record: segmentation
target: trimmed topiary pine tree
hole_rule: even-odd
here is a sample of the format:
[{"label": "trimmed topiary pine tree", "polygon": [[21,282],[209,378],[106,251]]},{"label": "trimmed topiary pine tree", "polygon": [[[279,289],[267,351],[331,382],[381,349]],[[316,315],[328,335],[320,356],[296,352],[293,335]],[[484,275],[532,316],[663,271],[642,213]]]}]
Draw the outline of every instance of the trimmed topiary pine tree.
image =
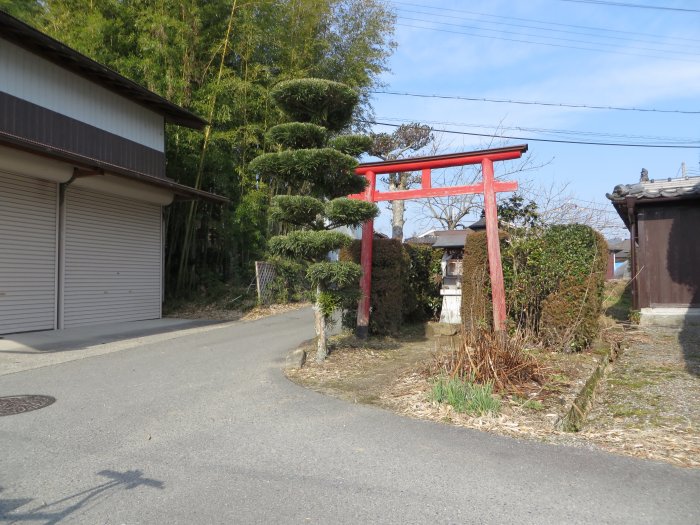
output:
[{"label": "trimmed topiary pine tree", "polygon": [[344,226],[355,227],[378,215],[378,209],[374,203],[346,199],[347,195],[363,191],[367,181],[354,173],[358,156],[370,148],[372,140],[367,136],[338,134],[349,125],[359,95],[346,85],[322,79],[299,79],[279,83],[271,93],[273,101],[291,121],[269,129],[266,139],[275,150],[255,158],[249,168],[264,181],[274,181],[279,189],[285,189],[289,195],[279,195],[273,199],[270,215],[273,220],[290,225],[295,231],[269,239],[269,250],[273,255],[308,263],[307,275],[315,289],[315,326],[317,338],[317,362],[323,362],[327,355],[327,326],[331,315],[349,293],[357,293],[362,268],[358,264],[346,261],[331,262],[328,254],[351,244],[351,237],[336,230]]}]

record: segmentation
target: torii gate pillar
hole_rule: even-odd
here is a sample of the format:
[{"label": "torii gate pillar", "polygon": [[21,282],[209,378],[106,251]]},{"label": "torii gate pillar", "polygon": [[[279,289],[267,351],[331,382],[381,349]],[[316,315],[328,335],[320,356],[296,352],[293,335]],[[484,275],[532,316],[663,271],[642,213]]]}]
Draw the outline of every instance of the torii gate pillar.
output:
[{"label": "torii gate pillar", "polygon": [[[496,198],[496,192],[517,191],[517,182],[495,181],[493,163],[497,161],[511,160],[519,158],[527,151],[527,145],[509,147],[446,155],[362,164],[356,168],[356,173],[366,177],[368,184],[364,193],[351,195],[350,198],[374,202],[469,194],[484,194],[484,201],[490,277],[491,281],[494,330],[499,331],[505,330],[506,311],[505,304],[505,293],[501,259]],[[363,272],[361,283],[362,297],[358,306],[356,335],[362,338],[368,336],[371,290],[372,250],[374,232],[373,219],[365,223],[362,230],[361,261]],[[478,163],[482,165],[482,182],[476,185],[433,188],[431,182],[431,169],[459,166]],[[412,171],[422,170],[422,189],[381,192],[376,190],[376,174]]]}]

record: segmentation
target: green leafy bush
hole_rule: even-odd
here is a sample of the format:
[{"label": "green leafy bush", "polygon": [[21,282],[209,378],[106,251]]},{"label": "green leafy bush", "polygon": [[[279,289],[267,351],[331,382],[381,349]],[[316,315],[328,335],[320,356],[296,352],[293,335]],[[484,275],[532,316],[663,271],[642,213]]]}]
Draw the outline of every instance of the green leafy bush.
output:
[{"label": "green leafy bush", "polygon": [[[588,226],[575,225],[556,225],[543,228],[512,229],[507,237],[501,236],[501,249],[506,295],[506,303],[509,319],[518,328],[538,337],[548,345],[570,351],[586,348],[598,333],[598,320],[601,310],[607,260],[607,246],[601,235]],[[467,330],[492,325],[490,286],[486,237],[485,232],[479,232],[466,237],[462,292],[462,319]]]},{"label": "green leafy bush", "polygon": [[509,242],[503,246],[502,257],[507,306],[509,317],[517,327],[528,333],[537,333],[539,325],[543,301],[557,284],[548,273],[547,266],[547,252],[542,230],[538,229],[529,230],[513,230]]},{"label": "green leafy bush", "polygon": [[580,225],[552,226],[545,235],[546,249],[550,279],[557,282],[556,288],[543,300],[540,324],[540,331],[546,343],[567,351],[578,351],[589,346],[598,334],[607,265],[607,244],[602,236],[590,227]]},{"label": "green leafy bush", "polygon": [[[420,322],[434,317],[440,304],[439,285],[435,278],[435,274],[439,275],[442,250],[434,250],[430,247],[403,245],[400,241],[389,239],[374,239],[372,267],[370,333],[374,335],[389,335],[398,333],[403,322]],[[341,259],[360,263],[361,242],[355,240],[348,250],[341,250]],[[357,304],[347,304],[343,322],[346,327],[351,328],[355,326]]]},{"label": "green leafy bush", "polygon": [[402,316],[404,322],[420,322],[436,318],[441,305],[440,286],[441,269],[440,264],[443,250],[433,248],[429,246],[405,244],[403,248],[407,264],[404,273]]},{"label": "green leafy bush", "polygon": [[280,303],[296,302],[311,299],[311,285],[306,274],[308,265],[303,262],[280,258],[273,258],[268,262],[272,262],[275,272],[275,277],[272,282],[268,285],[275,303]]}]

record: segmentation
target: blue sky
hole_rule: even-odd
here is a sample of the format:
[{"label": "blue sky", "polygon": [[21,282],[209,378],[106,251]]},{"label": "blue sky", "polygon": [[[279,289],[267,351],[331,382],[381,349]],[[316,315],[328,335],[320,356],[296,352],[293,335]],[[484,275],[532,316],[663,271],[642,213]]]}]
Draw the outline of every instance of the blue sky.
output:
[{"label": "blue sky", "polygon": [[[693,0],[504,0],[500,1],[392,0],[398,16],[395,39],[399,45],[390,61],[391,72],[383,76],[387,91],[415,94],[664,110],[700,111],[700,2]],[[681,163],[685,161],[689,175],[700,175],[700,114],[608,110],[470,101],[441,98],[421,98],[403,95],[375,94],[373,100],[377,123],[425,122],[438,129],[485,134],[499,133],[522,137],[597,142],[693,145],[694,149],[574,145],[524,140],[505,141],[510,144],[527,143],[534,161],[547,165],[518,178],[534,190],[567,185],[565,192],[594,213],[615,220],[615,214],[605,196],[616,184],[636,182],[643,166],[653,178],[679,177]],[[437,132],[442,152],[466,151],[482,148],[487,138]],[[430,227],[414,202],[407,212],[406,237]],[[389,212],[382,207],[382,216],[376,223],[377,230],[390,233]],[[392,132],[392,127],[373,126],[373,131]],[[666,9],[648,9],[641,5]]]}]

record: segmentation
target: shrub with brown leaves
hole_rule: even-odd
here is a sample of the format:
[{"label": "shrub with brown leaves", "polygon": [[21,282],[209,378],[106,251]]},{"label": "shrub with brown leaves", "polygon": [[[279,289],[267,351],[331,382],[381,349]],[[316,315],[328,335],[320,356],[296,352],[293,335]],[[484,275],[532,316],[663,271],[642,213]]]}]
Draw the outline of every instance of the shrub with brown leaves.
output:
[{"label": "shrub with brown leaves", "polygon": [[438,370],[452,377],[468,378],[473,382],[481,384],[492,382],[495,391],[514,393],[521,393],[532,388],[533,384],[541,385],[544,380],[542,368],[536,359],[522,350],[523,342],[518,334],[511,336],[504,332],[493,332],[487,329],[476,329],[463,332],[460,345],[449,353],[436,357],[436,363]]}]

